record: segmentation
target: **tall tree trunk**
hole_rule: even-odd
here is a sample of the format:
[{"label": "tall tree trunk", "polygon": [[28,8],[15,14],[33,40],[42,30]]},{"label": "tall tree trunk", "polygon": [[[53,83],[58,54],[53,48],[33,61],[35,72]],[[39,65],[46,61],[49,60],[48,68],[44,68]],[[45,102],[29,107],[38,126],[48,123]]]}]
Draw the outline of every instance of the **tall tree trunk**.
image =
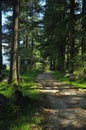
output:
[{"label": "tall tree trunk", "polygon": [[57,47],[58,52],[56,53],[58,53],[58,57],[57,70],[61,72],[64,72],[64,68],[65,58],[65,38],[61,35],[59,35],[59,48]]},{"label": "tall tree trunk", "polygon": [[28,48],[28,35],[26,35],[26,48]]},{"label": "tall tree trunk", "polygon": [[74,69],[74,59],[75,53],[74,55],[75,51],[75,40],[74,36],[75,30],[74,28],[75,24],[75,0],[70,0],[70,9],[71,23],[71,30],[69,38],[70,36],[70,73],[73,73]]},{"label": "tall tree trunk", "polygon": [[69,70],[70,66],[70,47],[69,40],[66,40],[66,60],[65,69],[68,70]]},{"label": "tall tree trunk", "polygon": [[2,70],[2,0],[0,0],[0,74]]},{"label": "tall tree trunk", "polygon": [[53,70],[53,57],[51,53],[50,60],[50,70]]},{"label": "tall tree trunk", "polygon": [[86,0],[83,0],[82,13],[83,18],[82,23],[83,34],[82,39],[82,58],[83,56],[86,51]]},{"label": "tall tree trunk", "polygon": [[33,69],[33,56],[34,44],[33,36],[32,34],[32,38],[31,41],[32,39],[31,44],[31,48],[32,46],[31,51],[31,69]]},{"label": "tall tree trunk", "polygon": [[11,55],[10,70],[9,83],[14,83],[16,86],[18,84],[17,77],[17,49],[18,35],[18,21],[19,7],[19,0],[14,0],[13,13],[13,40],[11,46]]}]

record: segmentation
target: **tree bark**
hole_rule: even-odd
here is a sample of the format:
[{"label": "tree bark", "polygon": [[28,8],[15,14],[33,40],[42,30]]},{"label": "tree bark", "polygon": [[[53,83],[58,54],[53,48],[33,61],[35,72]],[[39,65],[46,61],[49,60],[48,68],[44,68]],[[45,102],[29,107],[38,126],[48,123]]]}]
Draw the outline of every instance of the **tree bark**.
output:
[{"label": "tree bark", "polygon": [[0,74],[2,70],[2,0],[0,0]]},{"label": "tree bark", "polygon": [[83,56],[86,51],[86,0],[83,0],[82,13],[82,18],[83,16],[82,23],[82,29],[83,33],[82,40],[82,58]]},{"label": "tree bark", "polygon": [[15,83],[13,84],[18,85],[17,76],[17,49],[18,35],[18,21],[19,7],[19,0],[14,0],[13,11],[13,40],[11,46],[11,55],[10,70],[9,83]]},{"label": "tree bark", "polygon": [[75,49],[75,37],[74,39],[75,27],[74,29],[75,25],[75,0],[70,0],[70,9],[71,23],[71,31],[69,35],[71,36],[69,36],[70,40],[70,71],[69,69],[70,73],[73,73],[74,69],[74,63]]},{"label": "tree bark", "polygon": [[[64,72],[65,58],[65,41],[66,43],[65,38],[64,36],[60,34],[58,37],[59,39],[59,41],[57,45],[57,61],[56,70],[60,72]],[[59,47],[58,48],[58,46],[59,46]]]}]

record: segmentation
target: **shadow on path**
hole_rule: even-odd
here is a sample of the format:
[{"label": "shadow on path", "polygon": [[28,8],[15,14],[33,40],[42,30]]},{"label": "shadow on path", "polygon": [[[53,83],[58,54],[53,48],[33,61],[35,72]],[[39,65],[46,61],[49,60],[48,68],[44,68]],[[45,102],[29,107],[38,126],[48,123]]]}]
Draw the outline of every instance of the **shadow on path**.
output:
[{"label": "shadow on path", "polygon": [[44,74],[40,74],[37,78],[38,86],[38,90],[39,88],[40,92],[45,94],[46,96],[45,101],[45,105],[43,109],[44,119],[42,123],[43,130],[86,130],[86,96],[86,90],[75,89],[70,86],[60,82],[53,79],[52,74],[53,73],[42,73]]}]

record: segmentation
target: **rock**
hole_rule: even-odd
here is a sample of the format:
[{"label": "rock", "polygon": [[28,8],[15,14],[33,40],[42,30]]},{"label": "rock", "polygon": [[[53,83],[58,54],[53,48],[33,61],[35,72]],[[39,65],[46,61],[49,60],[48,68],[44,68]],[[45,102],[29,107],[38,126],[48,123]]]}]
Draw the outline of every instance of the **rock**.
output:
[{"label": "rock", "polygon": [[6,77],[1,81],[5,82],[8,82],[8,77]]},{"label": "rock", "polygon": [[35,112],[35,116],[38,117],[41,115],[37,112]]},{"label": "rock", "polygon": [[75,81],[76,79],[76,77],[74,76],[70,76],[69,79],[69,81]]},{"label": "rock", "polygon": [[64,76],[64,77],[68,77],[69,79],[70,75],[69,72],[68,74],[67,72]]},{"label": "rock", "polygon": [[70,81],[75,81],[77,79],[77,75],[75,74],[70,74],[68,73],[63,76],[69,78]]},{"label": "rock", "polygon": [[31,128],[32,126],[31,130],[39,130],[39,129],[36,124],[32,124]]}]

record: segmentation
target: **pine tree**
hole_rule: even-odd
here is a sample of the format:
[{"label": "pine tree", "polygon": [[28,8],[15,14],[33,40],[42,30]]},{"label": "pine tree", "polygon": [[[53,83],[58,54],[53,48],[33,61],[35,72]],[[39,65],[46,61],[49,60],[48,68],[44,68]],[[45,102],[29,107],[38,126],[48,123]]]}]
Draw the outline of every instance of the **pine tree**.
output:
[{"label": "pine tree", "polygon": [[13,9],[13,40],[11,46],[11,57],[10,66],[10,70],[9,83],[14,83],[16,86],[18,84],[17,77],[17,49],[18,35],[18,23],[19,9],[19,0],[14,0]]},{"label": "pine tree", "polygon": [[2,63],[3,65],[2,60],[2,0],[0,0],[0,73],[1,75],[2,67]]},{"label": "pine tree", "polygon": [[82,29],[83,33],[82,44],[82,57],[86,51],[86,1],[84,0],[83,0],[82,13]]},{"label": "pine tree", "polygon": [[74,64],[75,60],[74,62],[75,52],[75,36],[74,38],[75,30],[75,0],[70,0],[70,10],[71,24],[71,29],[70,27],[71,30],[69,38],[70,40],[70,73],[73,73],[74,69]]},{"label": "pine tree", "polygon": [[[44,18],[45,31],[47,42],[48,44],[46,45],[52,48],[47,48],[51,51],[49,51],[50,53],[48,57],[49,57],[51,65],[50,66],[52,66],[52,63],[54,65],[53,68],[58,70],[60,71],[64,71],[64,64],[65,54],[64,56],[65,50],[65,33],[64,34],[63,30],[65,31],[65,27],[66,23],[65,25],[64,23],[66,12],[66,1],[60,0],[62,1],[55,0],[53,3],[53,0],[47,0],[46,7],[47,5]],[[53,67],[49,67],[51,68]]]}]

